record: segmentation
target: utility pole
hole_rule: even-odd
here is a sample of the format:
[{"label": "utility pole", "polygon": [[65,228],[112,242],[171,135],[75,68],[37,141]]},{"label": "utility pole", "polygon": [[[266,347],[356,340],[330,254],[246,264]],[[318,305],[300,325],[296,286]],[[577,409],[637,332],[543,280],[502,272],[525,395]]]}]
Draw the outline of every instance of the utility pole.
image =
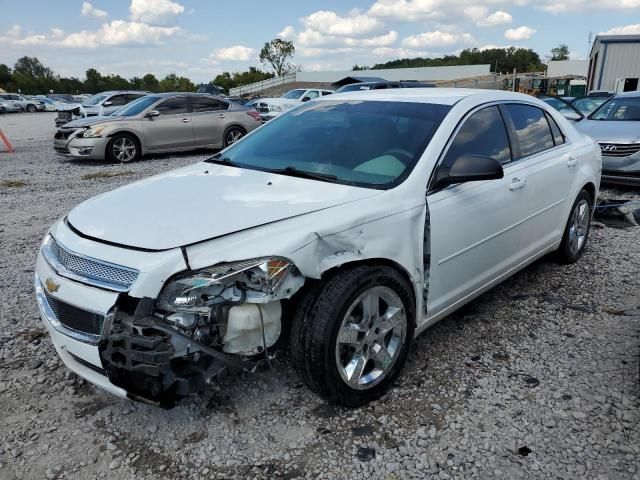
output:
[{"label": "utility pole", "polygon": [[514,68],[513,71],[512,89],[513,92],[517,91],[516,90],[516,68]]}]

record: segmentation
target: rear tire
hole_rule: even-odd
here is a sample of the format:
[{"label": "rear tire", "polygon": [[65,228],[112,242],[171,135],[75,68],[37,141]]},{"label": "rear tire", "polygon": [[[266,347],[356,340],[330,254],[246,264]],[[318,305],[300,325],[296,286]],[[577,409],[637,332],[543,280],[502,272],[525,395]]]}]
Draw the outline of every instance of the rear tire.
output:
[{"label": "rear tire", "polygon": [[26,110],[27,108],[27,112],[32,113],[36,112],[37,109],[35,105],[31,104],[28,104]]},{"label": "rear tire", "polygon": [[140,158],[140,145],[136,138],[129,134],[121,133],[122,134],[117,134],[108,142],[106,149],[106,159],[115,163],[127,163],[135,161]]},{"label": "rear tire", "polygon": [[225,132],[223,138],[223,144],[224,148],[228,147],[239,140],[248,133],[242,127],[236,126],[230,126]]},{"label": "rear tire", "polygon": [[384,266],[356,266],[342,271],[331,277],[301,303],[293,320],[290,344],[292,362],[301,378],[311,390],[332,402],[350,407],[358,407],[378,398],[386,392],[401,372],[413,339],[415,327],[415,302],[411,287],[396,270]]},{"label": "rear tire", "polygon": [[581,190],[573,204],[565,229],[562,241],[556,253],[557,260],[561,263],[566,264],[571,264],[577,262],[583,254],[587,244],[588,236],[590,229],[590,223],[593,210],[593,200],[591,196],[585,189]]}]

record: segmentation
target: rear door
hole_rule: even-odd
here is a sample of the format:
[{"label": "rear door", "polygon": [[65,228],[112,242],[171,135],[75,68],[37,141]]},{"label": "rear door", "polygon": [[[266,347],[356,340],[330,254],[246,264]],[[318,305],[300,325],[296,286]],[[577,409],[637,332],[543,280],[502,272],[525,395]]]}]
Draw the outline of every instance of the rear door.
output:
[{"label": "rear door", "polygon": [[190,105],[186,97],[175,97],[164,100],[154,108],[161,114],[156,117],[143,119],[143,127],[145,139],[145,143],[149,151],[190,147],[194,145],[194,137],[192,123],[192,117],[190,111]]},{"label": "rear door", "polygon": [[514,140],[514,161],[505,168],[505,174],[522,179],[525,183],[522,188],[524,196],[523,232],[519,255],[519,262],[525,261],[561,239],[565,228],[567,203],[572,201],[571,197],[574,187],[578,160],[571,152],[571,146],[566,143],[565,137],[554,120],[542,109],[533,105],[512,103],[501,106]]},{"label": "rear door", "polygon": [[[425,237],[430,237],[430,247],[431,255],[428,261],[431,282],[428,286],[427,315],[431,317],[454,307],[489,283],[509,271],[516,262],[521,230],[524,194],[520,187],[520,178],[506,174],[503,179],[470,182],[452,185],[441,190],[430,190],[427,197],[430,219],[430,230]],[[452,137],[437,168],[449,168],[459,156],[470,155],[490,157],[500,162],[505,169],[512,159],[510,142],[503,116],[497,104],[480,108],[470,113]]]},{"label": "rear door", "polygon": [[222,146],[224,130],[228,122],[228,114],[229,104],[219,99],[207,97],[191,97],[192,107],[192,120],[193,124],[194,138],[196,145],[205,145]]}]

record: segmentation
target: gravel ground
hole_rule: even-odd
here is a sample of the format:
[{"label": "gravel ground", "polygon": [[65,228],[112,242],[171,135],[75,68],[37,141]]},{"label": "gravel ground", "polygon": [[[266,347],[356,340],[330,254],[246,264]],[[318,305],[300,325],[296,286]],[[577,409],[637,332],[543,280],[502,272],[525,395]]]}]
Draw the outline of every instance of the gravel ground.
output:
[{"label": "gravel ground", "polygon": [[[52,154],[50,140],[15,140],[16,155],[0,154],[0,280],[3,294],[0,321],[0,479],[27,478],[149,478],[442,478],[531,478],[640,479],[640,393],[639,380],[640,282],[639,229],[625,219],[607,220],[593,228],[585,257],[576,265],[564,266],[541,260],[419,336],[402,377],[386,397],[364,408],[352,410],[331,407],[305,389],[283,356],[268,373],[230,375],[201,395],[186,399],[170,411],[114,398],[81,380],[64,367],[39,321],[31,284],[36,251],[48,226],[80,201],[128,182],[205,158],[209,152],[149,158],[129,166],[67,161]],[[613,198],[639,198],[633,190],[604,190],[603,195]]]}]

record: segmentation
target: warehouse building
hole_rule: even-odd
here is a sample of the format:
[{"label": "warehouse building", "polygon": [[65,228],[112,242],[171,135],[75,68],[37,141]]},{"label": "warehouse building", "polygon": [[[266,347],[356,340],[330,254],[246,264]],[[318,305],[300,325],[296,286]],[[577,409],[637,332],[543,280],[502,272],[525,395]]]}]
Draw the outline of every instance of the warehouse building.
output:
[{"label": "warehouse building", "polygon": [[618,93],[628,91],[640,90],[639,80],[640,76],[640,35],[598,35],[595,39],[589,57],[588,90],[604,90]]}]

